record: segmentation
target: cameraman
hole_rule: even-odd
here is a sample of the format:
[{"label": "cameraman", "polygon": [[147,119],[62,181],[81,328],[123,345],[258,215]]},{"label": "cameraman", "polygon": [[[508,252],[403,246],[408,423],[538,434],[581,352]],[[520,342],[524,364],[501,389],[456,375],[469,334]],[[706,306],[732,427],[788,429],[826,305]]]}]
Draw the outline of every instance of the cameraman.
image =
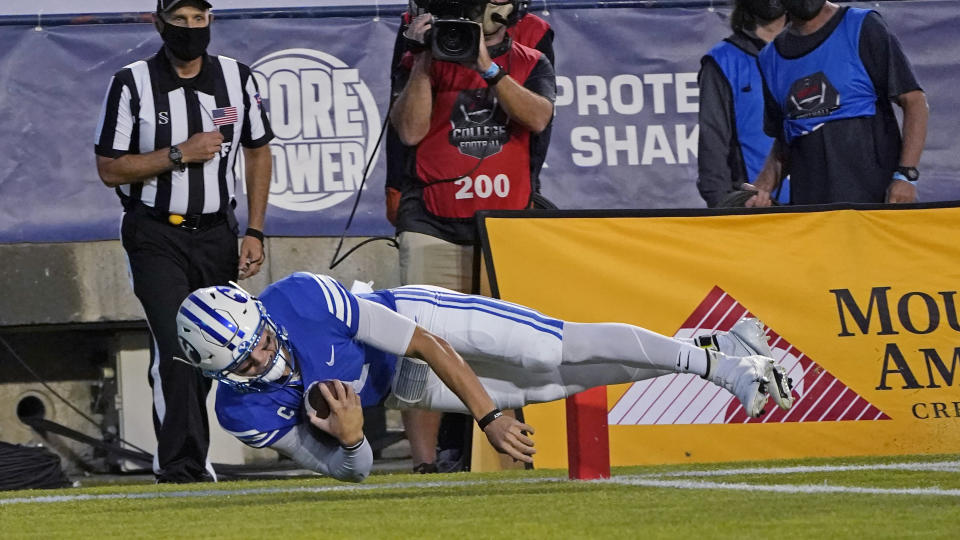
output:
[{"label": "cameraman", "polygon": [[[465,292],[472,291],[475,235],[474,212],[489,209],[525,209],[531,207],[536,176],[547,149],[544,145],[531,145],[531,136],[542,132],[551,123],[556,89],[554,70],[549,60],[539,51],[520,45],[508,36],[507,27],[517,7],[517,0],[476,1],[483,8],[470,18],[483,27],[476,61],[461,64],[434,60],[426,37],[435,20],[429,12],[412,19],[404,37],[420,46],[391,113],[391,121],[402,143],[415,147],[407,154],[404,187],[396,214],[402,284],[427,283]],[[438,414],[427,418],[412,418],[404,414],[414,466],[434,464]]]},{"label": "cameraman", "polygon": [[[548,22],[529,11],[529,0],[517,0],[514,10],[510,15],[507,26],[507,33],[514,41],[543,53],[556,71],[555,51],[553,46],[554,31]],[[395,101],[409,77],[414,58],[408,47],[418,50],[421,46],[407,40],[404,36],[410,24],[415,17],[428,11],[419,5],[431,0],[408,0],[408,10],[400,15],[401,23],[399,27],[391,61],[391,104]],[[385,145],[387,165],[385,188],[385,214],[391,225],[396,225],[400,196],[404,190],[404,174],[405,154],[412,149],[401,143],[391,124],[388,128]],[[531,156],[544,159],[549,146],[552,124],[545,130],[531,137]],[[541,179],[539,175],[543,163],[532,163],[532,180],[535,194],[540,194]],[[553,208],[552,203],[535,195],[534,203],[536,208]]]}]

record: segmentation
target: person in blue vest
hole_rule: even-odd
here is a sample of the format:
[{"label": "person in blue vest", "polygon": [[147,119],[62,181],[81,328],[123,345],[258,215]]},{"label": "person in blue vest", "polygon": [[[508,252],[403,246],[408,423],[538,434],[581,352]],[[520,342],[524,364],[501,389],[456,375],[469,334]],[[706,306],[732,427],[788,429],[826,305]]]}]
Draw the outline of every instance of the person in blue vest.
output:
[{"label": "person in blue vest", "polygon": [[[929,112],[925,96],[896,37],[889,30],[880,15],[872,10],[844,7],[822,0],[782,0],[791,20],[786,30],[761,52],[759,62],[765,86],[765,132],[777,140],[758,179],[754,183],[759,193],[748,201],[746,206],[767,206],[784,170],[791,176],[791,200],[793,204],[856,203],[908,203],[917,201],[918,165],[925,142]],[[903,108],[902,135],[891,102]]]},{"label": "person in blue vest", "polygon": [[500,411],[529,404],[557,400],[596,386],[631,382],[677,373],[697,375],[733,393],[751,417],[761,416],[770,397],[784,411],[793,407],[791,384],[782,366],[774,360],[761,323],[753,318],[743,318],[729,330],[687,339],[671,338],[633,325],[618,323],[580,323],[558,320],[518,304],[429,286],[407,286],[355,294],[328,276],[299,271],[268,286],[258,298],[235,286],[208,287],[194,291],[180,306],[176,320],[184,361],[218,382],[216,412],[221,426],[249,446],[278,450],[302,466],[344,481],[362,481],[370,472],[373,451],[364,437],[362,407],[379,404],[392,408],[470,413],[495,449],[519,461],[531,462],[534,453],[533,428]]},{"label": "person in blue vest", "polygon": [[[735,194],[743,190],[743,184],[754,182],[775,140],[763,132],[763,87],[757,59],[760,50],[784,28],[786,21],[785,11],[780,0],[736,0],[730,20],[733,33],[715,46],[702,58],[698,81],[700,92],[698,157],[698,189],[708,207],[729,206]],[[780,184],[774,198],[781,204],[789,204],[789,178]]]}]

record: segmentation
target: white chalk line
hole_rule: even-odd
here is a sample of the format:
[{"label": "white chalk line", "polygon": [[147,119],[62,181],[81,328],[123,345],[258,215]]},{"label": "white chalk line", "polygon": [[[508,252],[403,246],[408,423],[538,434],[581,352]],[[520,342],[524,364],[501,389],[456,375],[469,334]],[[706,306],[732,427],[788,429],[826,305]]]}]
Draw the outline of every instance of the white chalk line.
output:
[{"label": "white chalk line", "polygon": [[63,495],[0,499],[0,506],[25,503],[51,503],[129,499],[149,499],[230,496],[303,493],[322,493],[353,492],[383,489],[387,490],[417,488],[461,487],[482,485],[566,482],[567,478],[536,478],[510,479],[489,481],[479,480],[422,482],[378,484],[346,484],[310,487],[288,487],[241,489],[197,490],[158,492]]},{"label": "white chalk line", "polygon": [[881,488],[850,486],[841,486],[806,484],[774,484],[770,485],[683,480],[662,480],[639,478],[613,478],[605,481],[622,485],[634,485],[648,487],[685,489],[716,489],[757,492],[771,492],[791,494],[823,494],[821,493],[900,495],[926,495],[960,497],[960,489],[922,488]]},{"label": "white chalk line", "polygon": [[855,465],[794,466],[769,468],[759,467],[735,469],[706,470],[700,471],[683,471],[660,473],[649,476],[661,477],[680,476],[702,477],[709,476],[728,476],[748,474],[767,475],[775,475],[820,472],[834,472],[880,470],[932,471],[949,472],[960,472],[960,461],[944,461],[942,462],[928,462]]},{"label": "white chalk line", "polygon": [[[749,474],[764,475],[827,472],[890,470],[960,472],[960,461],[943,461],[865,465],[839,465],[728,469],[696,471],[680,471],[638,475],[619,476],[592,482],[651,487],[685,489],[717,489],[805,494],[810,493],[830,493],[951,496],[960,497],[960,489],[922,488],[880,488],[851,486],[731,483],[687,480],[669,480],[670,477],[713,477]],[[336,493],[378,490],[416,489],[507,484],[534,484],[568,482],[566,478],[542,477],[498,480],[461,480],[375,484],[349,484],[309,487],[284,487],[245,489],[197,490],[43,496],[0,499],[0,506],[31,503],[49,504],[71,502],[134,499],[199,498],[210,497],[303,493]]]}]

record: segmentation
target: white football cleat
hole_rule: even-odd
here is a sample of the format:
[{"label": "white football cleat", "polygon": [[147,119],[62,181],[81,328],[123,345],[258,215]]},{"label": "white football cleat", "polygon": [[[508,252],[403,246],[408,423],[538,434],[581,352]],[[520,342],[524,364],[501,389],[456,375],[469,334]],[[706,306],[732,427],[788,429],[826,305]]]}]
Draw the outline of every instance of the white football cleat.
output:
[{"label": "white football cleat", "polygon": [[772,359],[768,359],[771,364],[771,372],[772,378],[767,388],[770,396],[774,399],[775,403],[783,410],[789,410],[795,401],[792,392],[792,379],[788,378],[784,368]]},{"label": "white football cleat", "polygon": [[739,357],[726,355],[715,351],[709,351],[710,363],[708,374],[704,378],[727,390],[737,397],[750,417],[757,417],[764,413],[764,408],[769,397],[765,389],[773,377],[772,371],[773,359],[757,355]]},{"label": "white football cleat", "polygon": [[[722,353],[727,357],[749,357],[758,356],[765,357],[769,365],[763,369],[759,389],[763,392],[768,392],[781,409],[788,410],[792,407],[794,400],[792,393],[792,380],[787,377],[784,368],[772,360],[773,352],[768,343],[769,337],[763,333],[763,325],[757,318],[743,317],[727,332],[717,332],[713,334],[698,337],[697,342],[701,347]],[[750,410],[741,396],[726,386],[720,384],[739,397],[749,412]]]},{"label": "white football cleat", "polygon": [[768,342],[769,337],[764,334],[762,323],[757,318],[743,317],[727,332],[717,332],[711,336],[718,350],[728,356],[746,356],[759,355],[767,357],[774,357]]}]

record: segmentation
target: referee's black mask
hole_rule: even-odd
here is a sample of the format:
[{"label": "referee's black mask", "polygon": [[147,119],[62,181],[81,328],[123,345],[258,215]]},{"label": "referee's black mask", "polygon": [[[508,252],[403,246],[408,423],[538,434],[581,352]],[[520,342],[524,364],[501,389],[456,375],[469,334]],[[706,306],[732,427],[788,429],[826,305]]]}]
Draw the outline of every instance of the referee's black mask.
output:
[{"label": "referee's black mask", "polygon": [[[187,27],[174,25],[163,19],[163,28],[160,34],[167,48],[173,56],[183,61],[191,61],[203,55],[206,51],[210,41],[210,24],[203,27]],[[170,13],[185,4],[192,4],[201,9],[208,9],[212,6],[204,0],[158,0],[157,14]]]}]

